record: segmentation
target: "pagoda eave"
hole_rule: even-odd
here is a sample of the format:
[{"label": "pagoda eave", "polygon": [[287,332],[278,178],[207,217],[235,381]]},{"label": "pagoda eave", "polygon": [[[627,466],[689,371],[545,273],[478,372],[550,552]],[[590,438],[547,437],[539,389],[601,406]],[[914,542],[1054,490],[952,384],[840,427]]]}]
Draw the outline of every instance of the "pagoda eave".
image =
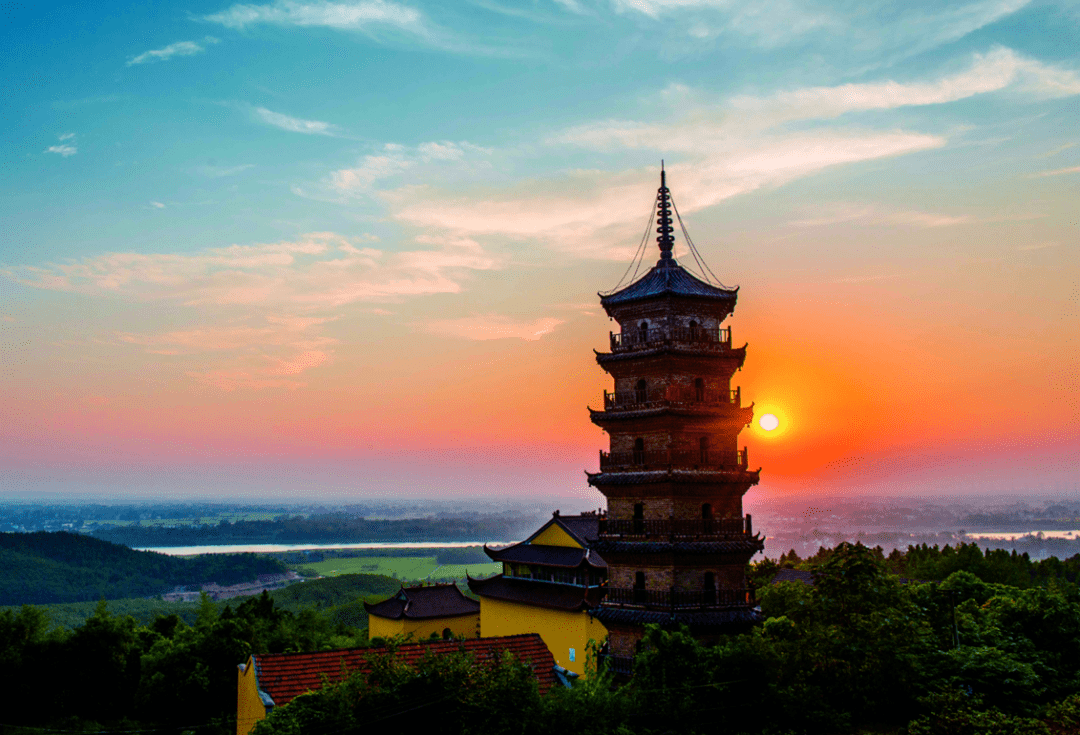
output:
[{"label": "pagoda eave", "polygon": [[589,407],[591,421],[598,425],[609,422],[645,419],[667,416],[673,416],[686,418],[727,419],[732,426],[746,426],[753,420],[753,407],[737,407],[730,404],[719,404],[710,406],[667,405],[637,409],[596,410]]},{"label": "pagoda eave", "polygon": [[745,484],[749,487],[756,485],[760,480],[760,469],[752,471],[743,469],[717,470],[689,470],[677,469],[590,473],[586,471],[588,484],[595,487],[610,485],[635,485],[671,482],[697,484],[736,483]]},{"label": "pagoda eave", "polygon": [[763,621],[764,617],[759,607],[748,606],[717,610],[681,611],[652,610],[614,607],[602,604],[599,608],[591,611],[591,615],[608,627],[623,625],[636,627],[651,624],[669,628],[686,625],[695,633],[717,628],[728,630],[734,627],[751,627]]},{"label": "pagoda eave", "polygon": [[693,343],[678,344],[674,343],[640,349],[615,352],[600,352],[594,349],[597,363],[601,366],[611,363],[629,360],[638,360],[645,357],[674,355],[681,356],[706,357],[721,360],[733,361],[737,363],[736,367],[741,368],[745,361],[747,344],[739,348],[716,349],[697,346]]}]

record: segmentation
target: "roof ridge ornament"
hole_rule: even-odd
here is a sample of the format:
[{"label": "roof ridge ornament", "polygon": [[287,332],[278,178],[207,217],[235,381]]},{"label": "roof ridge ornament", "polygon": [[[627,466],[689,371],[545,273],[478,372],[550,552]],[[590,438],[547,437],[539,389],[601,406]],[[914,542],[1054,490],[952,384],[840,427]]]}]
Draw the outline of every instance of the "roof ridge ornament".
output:
[{"label": "roof ridge ornament", "polygon": [[666,173],[662,159],[661,166],[661,184],[657,196],[658,216],[657,220],[658,226],[656,231],[660,235],[656,238],[661,252],[660,263],[667,267],[673,259],[672,252],[674,244],[673,227],[670,192],[666,184]]}]

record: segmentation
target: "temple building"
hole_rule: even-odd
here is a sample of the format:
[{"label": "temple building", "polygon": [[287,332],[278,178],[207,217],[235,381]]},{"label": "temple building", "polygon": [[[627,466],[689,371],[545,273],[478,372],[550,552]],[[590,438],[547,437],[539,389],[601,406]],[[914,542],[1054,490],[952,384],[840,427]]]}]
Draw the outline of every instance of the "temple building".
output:
[{"label": "temple building", "polygon": [[[685,624],[702,640],[715,640],[719,633],[748,627],[761,619],[747,584],[744,567],[763,546],[763,539],[752,531],[751,518],[742,514],[742,495],[759,480],[759,470],[749,470],[747,451],[738,447],[738,434],[753,418],[753,405],[743,407],[739,388],[732,385],[732,377],[745,361],[746,347],[733,347],[731,329],[722,325],[735,308],[738,291],[704,281],[675,261],[671,196],[662,171],[655,218],[660,257],[653,268],[628,286],[601,296],[601,305],[621,329],[610,335],[610,351],[596,354],[597,363],[614,379],[614,391],[605,394],[603,410],[591,410],[591,420],[610,435],[610,451],[600,453],[600,472],[588,475],[588,482],[607,497],[607,515],[598,519],[597,539],[590,549],[605,559],[609,581],[603,601],[591,613],[606,627],[612,666],[628,672],[646,624]],[[687,236],[691,256],[699,257]]]},{"label": "temple building", "polygon": [[607,563],[593,548],[597,541],[601,518],[596,512],[563,517],[557,510],[549,521],[522,543],[499,549],[484,548],[490,559],[503,564],[503,572],[495,577],[468,580],[469,587],[480,599],[480,624],[482,638],[538,633],[551,651],[557,665],[580,676],[584,675],[589,641],[603,642],[608,632],[592,614],[600,602],[607,576]]},{"label": "temple building", "polygon": [[461,637],[471,638],[480,636],[480,604],[463,594],[455,584],[438,584],[416,587],[404,587],[391,598],[374,604],[363,602],[369,617],[368,628],[370,638],[388,639],[396,636],[416,640],[428,638],[433,635],[447,639]]}]

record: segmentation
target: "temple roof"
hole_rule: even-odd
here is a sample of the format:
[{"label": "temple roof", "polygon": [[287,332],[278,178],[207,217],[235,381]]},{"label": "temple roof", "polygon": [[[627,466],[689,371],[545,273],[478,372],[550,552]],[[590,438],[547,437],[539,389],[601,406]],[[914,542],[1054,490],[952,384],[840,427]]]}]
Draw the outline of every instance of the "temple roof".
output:
[{"label": "temple roof", "polygon": [[576,568],[583,565],[599,568],[606,568],[607,564],[599,555],[588,548],[578,548],[559,546],[547,546],[523,542],[512,546],[500,549],[490,549],[485,545],[484,550],[492,560],[500,562],[538,565],[565,568]]},{"label": "temple roof", "polygon": [[647,273],[641,278],[623,289],[605,296],[601,294],[601,303],[605,308],[634,301],[663,296],[677,296],[735,302],[737,298],[738,288],[728,289],[711,285],[693,276],[675,261],[662,259]]},{"label": "temple roof", "polygon": [[455,641],[439,641],[403,644],[393,649],[381,648],[359,648],[303,653],[256,654],[250,658],[255,668],[258,689],[269,697],[273,706],[282,706],[301,694],[319,689],[326,683],[335,683],[358,671],[369,672],[372,660],[380,656],[391,655],[399,662],[413,666],[426,656],[435,656],[463,652],[474,656],[477,663],[482,664],[495,660],[503,652],[509,652],[519,660],[530,665],[537,679],[542,694],[556,683],[555,662],[549,650],[537,633]]},{"label": "temple roof", "polygon": [[468,579],[469,588],[479,596],[534,606],[567,611],[574,611],[592,609],[598,605],[604,593],[604,587],[586,587],[506,578],[501,575],[485,579]]},{"label": "temple roof", "polygon": [[393,598],[374,604],[365,602],[364,606],[369,614],[388,619],[425,619],[479,614],[479,603],[467,597],[453,584],[444,584],[421,587],[403,587]]}]

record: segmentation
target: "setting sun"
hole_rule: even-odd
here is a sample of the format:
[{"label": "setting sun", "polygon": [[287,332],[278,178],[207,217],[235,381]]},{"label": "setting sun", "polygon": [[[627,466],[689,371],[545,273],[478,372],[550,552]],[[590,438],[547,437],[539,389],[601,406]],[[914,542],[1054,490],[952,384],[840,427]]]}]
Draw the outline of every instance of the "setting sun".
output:
[{"label": "setting sun", "polygon": [[779,419],[773,414],[769,413],[761,416],[759,420],[759,425],[763,430],[771,432],[779,426]]}]

